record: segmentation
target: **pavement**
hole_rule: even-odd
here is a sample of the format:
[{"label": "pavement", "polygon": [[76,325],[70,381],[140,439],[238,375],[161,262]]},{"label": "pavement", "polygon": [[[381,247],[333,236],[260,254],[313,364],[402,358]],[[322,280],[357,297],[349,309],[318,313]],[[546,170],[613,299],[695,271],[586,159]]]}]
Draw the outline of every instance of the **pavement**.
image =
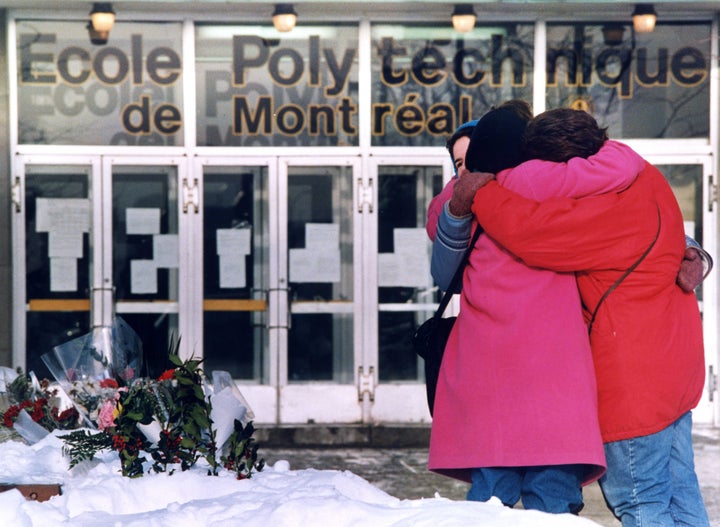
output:
[{"label": "pavement", "polygon": [[[426,427],[345,427],[315,426],[266,429],[259,425],[254,437],[259,445],[258,455],[271,465],[280,460],[288,461],[292,470],[312,469],[321,470],[347,470],[365,479],[378,488],[400,499],[418,499],[439,496],[455,500],[465,500],[468,484],[429,472],[427,468],[427,447],[430,430]],[[695,427],[693,434],[696,470],[712,527],[720,527],[720,428]],[[594,483],[584,488],[585,507],[580,515],[594,521],[604,527],[620,527],[621,525],[607,509],[598,484]]]}]

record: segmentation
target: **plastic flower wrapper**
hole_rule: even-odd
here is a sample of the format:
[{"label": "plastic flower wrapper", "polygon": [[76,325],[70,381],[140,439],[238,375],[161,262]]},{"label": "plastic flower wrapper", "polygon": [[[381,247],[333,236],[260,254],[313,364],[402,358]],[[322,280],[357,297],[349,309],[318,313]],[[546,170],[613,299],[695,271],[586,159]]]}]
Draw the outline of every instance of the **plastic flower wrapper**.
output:
[{"label": "plastic flower wrapper", "polygon": [[18,434],[30,444],[34,444],[38,442],[48,435],[50,432],[42,426],[35,422],[24,408],[18,415],[14,427]]},{"label": "plastic flower wrapper", "polygon": [[254,414],[248,403],[227,371],[212,371],[213,390],[210,399],[212,409],[210,415],[216,435],[215,440],[218,451],[220,451],[233,432],[235,419],[239,421],[245,426],[254,419]]},{"label": "plastic flower wrapper", "polygon": [[12,403],[12,402],[8,393],[9,387],[18,376],[18,372],[8,367],[0,367],[0,412],[4,412]]},{"label": "plastic flower wrapper", "polygon": [[53,348],[52,352],[42,355],[42,359],[62,389],[69,397],[82,416],[87,426],[96,428],[100,409],[108,398],[113,398],[120,383],[127,385],[137,378],[142,365],[142,345],[138,336],[126,322],[117,316],[110,327],[96,327],[89,333]]}]

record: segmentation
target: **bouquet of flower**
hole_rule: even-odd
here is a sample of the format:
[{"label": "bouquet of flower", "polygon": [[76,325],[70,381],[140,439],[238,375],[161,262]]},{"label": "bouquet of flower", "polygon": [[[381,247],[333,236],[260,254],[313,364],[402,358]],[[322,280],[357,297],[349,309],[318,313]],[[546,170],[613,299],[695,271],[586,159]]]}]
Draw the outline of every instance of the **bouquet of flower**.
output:
[{"label": "bouquet of flower", "polygon": [[137,334],[123,319],[116,317],[111,327],[94,328],[92,332],[55,347],[51,352],[44,354],[41,358],[78,411],[88,427],[96,428],[100,407],[109,399],[113,398],[120,386],[126,386],[136,379],[142,364],[142,344]]},{"label": "bouquet of flower", "polygon": [[58,429],[72,429],[77,427],[79,423],[79,415],[76,409],[72,407],[66,407],[59,393],[59,387],[53,385],[47,380],[38,381],[33,373],[25,374],[20,371],[13,372],[4,367],[2,372],[3,380],[3,408],[0,408],[0,424],[9,429],[13,429],[22,437],[30,442],[40,439],[49,432]]},{"label": "bouquet of flower", "polygon": [[[243,405],[237,397],[232,403],[225,396],[235,385],[217,385],[224,397],[218,400],[223,411],[217,413],[213,406],[214,397],[206,395],[203,372],[197,359],[180,360],[176,344],[170,350],[169,359],[175,367],[165,372],[157,379],[138,379],[126,386],[117,388],[113,397],[105,400],[98,412],[98,434],[83,429],[61,437],[66,443],[65,452],[69,455],[71,468],[84,460],[93,458],[97,451],[111,449],[117,451],[120,459],[123,475],[130,477],[143,476],[147,463],[152,471],[173,473],[176,469],[187,470],[193,466],[203,457],[209,465],[209,474],[216,475],[221,466],[236,472],[238,478],[251,477],[252,470],[262,470],[265,461],[257,459],[257,445],[253,444],[252,436],[254,429],[247,417],[253,414],[247,405]],[[217,442],[217,431],[213,415],[223,432],[223,445]],[[218,379],[228,379],[229,375],[218,375]]]}]

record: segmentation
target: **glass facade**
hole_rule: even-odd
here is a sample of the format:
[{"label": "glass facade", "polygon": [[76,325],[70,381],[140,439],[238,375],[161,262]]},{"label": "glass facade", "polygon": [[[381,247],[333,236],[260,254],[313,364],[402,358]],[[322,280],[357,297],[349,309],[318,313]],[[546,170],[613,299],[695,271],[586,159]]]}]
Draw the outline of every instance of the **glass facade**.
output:
[{"label": "glass facade", "polygon": [[[358,25],[309,25],[281,35],[268,26],[195,24],[195,57],[182,57],[182,26],[178,23],[117,23],[107,46],[92,47],[80,22],[21,21],[17,25],[19,144],[183,146],[183,116],[182,61],[194,61],[197,146],[359,146],[359,34]],[[710,23],[659,23],[652,33],[635,33],[630,24],[598,22],[547,23],[545,104],[548,108],[571,106],[592,112],[613,138],[701,138],[709,135]],[[510,98],[533,100],[535,25],[526,23],[479,24],[469,33],[461,34],[441,25],[372,24],[369,85],[371,89],[370,134],[372,146],[440,146],[456,127]]]},{"label": "glass facade", "polygon": [[635,33],[631,25],[592,23],[554,24],[548,24],[547,55],[547,108],[574,107],[587,110],[594,115],[601,125],[608,127],[608,134],[615,139],[663,138],[701,138],[709,135],[710,38],[711,28],[710,23],[658,24],[652,33]]},{"label": "glass facade", "polygon": [[445,139],[461,124],[483,114],[492,107],[508,99],[532,100],[533,41],[534,26],[530,24],[499,24],[491,26],[477,26],[471,32],[461,35],[448,27],[438,26],[378,25],[372,26],[372,146],[423,146],[442,145]]},{"label": "glass facade", "polygon": [[18,102],[18,135],[20,144],[160,146],[183,145],[182,91],[181,72],[182,27],[180,23],[118,23],[114,26],[111,39],[106,46],[96,47],[89,43],[86,23],[28,20],[17,22]]},{"label": "glass facade", "polygon": [[198,25],[196,29],[197,123],[197,144],[204,146],[358,146],[358,80],[357,27],[340,25],[304,27],[282,35],[270,27]]}]

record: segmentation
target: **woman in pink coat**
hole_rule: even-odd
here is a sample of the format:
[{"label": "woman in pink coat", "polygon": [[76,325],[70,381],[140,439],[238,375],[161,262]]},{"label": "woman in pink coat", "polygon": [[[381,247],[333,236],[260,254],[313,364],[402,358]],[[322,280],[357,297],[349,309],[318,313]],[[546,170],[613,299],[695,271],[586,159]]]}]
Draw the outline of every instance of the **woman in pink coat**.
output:
[{"label": "woman in pink coat", "polygon": [[[597,414],[597,392],[588,335],[574,274],[556,272],[528,267],[483,233],[472,252],[464,274],[460,313],[447,343],[436,394],[429,454],[429,469],[473,483],[467,498],[484,501],[495,495],[510,507],[522,499],[525,508],[554,512],[577,512],[583,507],[581,486],[599,478],[606,468]],[[483,152],[469,152],[467,157],[480,158],[473,171],[497,172],[497,183],[520,194],[538,200],[557,196],[581,197],[621,191],[629,186],[643,167],[645,162],[629,148],[608,138],[592,119],[597,143],[579,146],[597,154],[587,158],[574,158],[563,164],[532,160],[509,170],[519,162],[520,136],[526,122],[511,110],[500,106],[481,119],[473,134],[486,133]],[[432,239],[453,221],[453,214],[464,213],[453,193],[457,177],[430,204],[427,229]],[[506,149],[512,144],[517,145],[517,153]]]}]

